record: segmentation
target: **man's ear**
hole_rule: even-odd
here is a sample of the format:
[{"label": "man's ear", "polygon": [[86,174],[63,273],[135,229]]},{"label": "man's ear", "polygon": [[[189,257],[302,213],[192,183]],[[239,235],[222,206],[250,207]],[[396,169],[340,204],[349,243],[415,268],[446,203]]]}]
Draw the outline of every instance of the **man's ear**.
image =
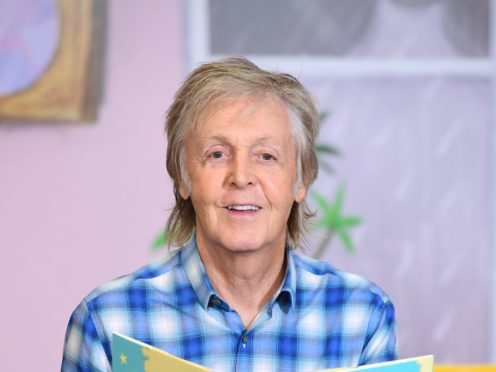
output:
[{"label": "man's ear", "polygon": [[185,186],[184,186],[183,182],[180,182],[179,185],[178,189],[179,193],[184,200],[187,200],[190,196],[190,190],[189,192]]},{"label": "man's ear", "polygon": [[295,191],[294,198],[295,202],[300,203],[304,198],[306,194],[307,189],[306,186],[302,185]]}]

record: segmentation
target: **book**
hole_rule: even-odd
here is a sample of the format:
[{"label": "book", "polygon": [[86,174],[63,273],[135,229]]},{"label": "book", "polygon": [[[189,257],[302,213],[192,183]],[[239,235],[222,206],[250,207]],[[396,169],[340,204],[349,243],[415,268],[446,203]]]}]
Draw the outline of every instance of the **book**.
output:
[{"label": "book", "polygon": [[351,368],[325,369],[318,372],[334,372],[338,370],[341,372],[390,372],[433,372],[434,363],[434,359],[433,355],[425,355],[416,357],[397,360],[365,365]]},{"label": "book", "polygon": [[112,372],[160,372],[164,371],[190,372],[211,371],[210,369],[175,356],[164,351],[134,339],[118,333],[113,333],[111,349],[112,349]]},{"label": "book", "polygon": [[[212,371],[210,369],[175,356],[164,351],[134,339],[118,333],[113,333],[112,342],[112,372],[163,372],[167,371],[188,372]],[[433,355],[427,355],[414,358],[403,359],[351,368],[326,369],[319,372],[406,372],[433,372]]]}]

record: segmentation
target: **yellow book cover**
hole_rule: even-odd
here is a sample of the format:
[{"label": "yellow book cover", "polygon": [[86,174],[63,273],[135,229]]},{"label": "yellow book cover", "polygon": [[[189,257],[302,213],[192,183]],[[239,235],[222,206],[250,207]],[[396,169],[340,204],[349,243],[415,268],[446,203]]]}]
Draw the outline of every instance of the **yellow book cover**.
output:
[{"label": "yellow book cover", "polygon": [[[179,372],[188,372],[211,371],[210,369],[175,356],[164,351],[118,333],[113,333],[112,344],[112,372],[168,372],[172,371]],[[433,372],[433,355],[419,357],[399,360],[381,363],[366,365],[354,368],[325,369],[320,372],[356,372]]]}]

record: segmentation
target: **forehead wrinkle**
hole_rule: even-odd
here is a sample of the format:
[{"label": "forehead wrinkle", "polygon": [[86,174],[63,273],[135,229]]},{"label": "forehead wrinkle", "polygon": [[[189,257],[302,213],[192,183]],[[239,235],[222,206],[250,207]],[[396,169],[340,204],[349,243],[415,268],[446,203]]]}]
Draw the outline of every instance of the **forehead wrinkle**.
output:
[{"label": "forehead wrinkle", "polygon": [[[253,138],[248,137],[249,141],[253,145],[267,145],[272,146],[283,147],[286,142],[282,142],[276,138],[271,136],[263,136],[259,137],[255,136],[252,136]],[[231,139],[225,136],[221,135],[211,135],[199,140],[202,145],[206,145],[212,143],[218,142],[222,144],[230,144],[232,143]],[[288,137],[292,139],[291,133],[288,133]],[[237,139],[240,136],[236,136]],[[246,138],[246,135],[243,137]]]},{"label": "forehead wrinkle", "polygon": [[[285,140],[282,144],[277,138],[270,136],[264,136],[259,138],[258,138],[256,142],[263,144],[272,144],[281,145],[286,143]],[[288,132],[288,137],[292,137],[290,132]]]}]

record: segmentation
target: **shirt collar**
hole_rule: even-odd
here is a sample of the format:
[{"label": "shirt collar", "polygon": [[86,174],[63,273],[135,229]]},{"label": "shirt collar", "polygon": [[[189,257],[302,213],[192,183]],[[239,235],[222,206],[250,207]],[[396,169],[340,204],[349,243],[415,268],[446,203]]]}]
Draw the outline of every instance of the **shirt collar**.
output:
[{"label": "shirt collar", "polygon": [[212,296],[218,296],[209,279],[202,261],[199,255],[195,235],[181,250],[181,255],[182,263],[191,285],[195,292],[203,308],[206,309]]},{"label": "shirt collar", "polygon": [[294,259],[294,251],[287,246],[286,249],[286,271],[284,279],[279,291],[277,291],[274,297],[276,302],[278,302],[280,306],[285,307],[293,308],[294,306],[296,290],[296,275]]},{"label": "shirt collar", "polygon": [[[202,307],[206,310],[210,302],[212,297],[221,299],[212,285],[198,251],[196,239],[194,236],[181,250],[181,259],[188,279],[200,302]],[[280,306],[292,308],[294,306],[296,286],[296,276],[294,260],[294,253],[292,249],[286,248],[286,273],[282,284],[280,288],[275,294],[273,298],[273,303],[278,302]]]}]

